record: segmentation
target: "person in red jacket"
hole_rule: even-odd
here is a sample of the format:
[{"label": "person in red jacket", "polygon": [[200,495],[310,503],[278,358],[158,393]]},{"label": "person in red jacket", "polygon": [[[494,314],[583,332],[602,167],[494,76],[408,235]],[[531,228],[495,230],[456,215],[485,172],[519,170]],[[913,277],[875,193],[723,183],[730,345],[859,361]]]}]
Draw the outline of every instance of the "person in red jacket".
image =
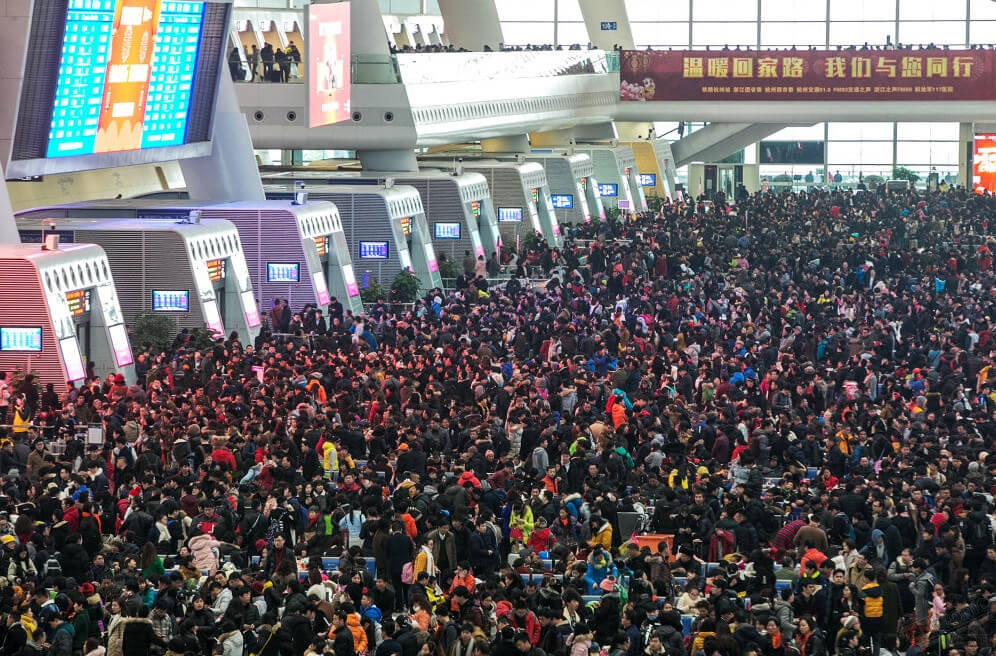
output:
[{"label": "person in red jacket", "polygon": [[530,643],[534,645],[538,644],[540,636],[541,626],[539,621],[535,614],[529,609],[526,600],[519,600],[516,604],[514,610],[509,616],[509,624],[518,631],[526,633],[529,637]]},{"label": "person in red jacket", "polygon": [[534,529],[531,533],[528,541],[526,545],[536,553],[550,550],[551,537],[551,533],[550,529],[547,525],[547,521],[544,517],[540,517],[536,522]]},{"label": "person in red jacket", "polygon": [[234,472],[237,468],[237,464],[234,455],[227,446],[227,438],[220,436],[216,436],[211,439],[213,448],[211,455],[212,463],[221,464],[228,469],[226,471]]}]

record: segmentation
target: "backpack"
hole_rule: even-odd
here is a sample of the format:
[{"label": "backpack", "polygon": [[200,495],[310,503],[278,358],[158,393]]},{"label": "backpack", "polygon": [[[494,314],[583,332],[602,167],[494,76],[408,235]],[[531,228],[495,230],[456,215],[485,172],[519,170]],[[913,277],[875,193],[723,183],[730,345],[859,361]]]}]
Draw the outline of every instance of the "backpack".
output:
[{"label": "backpack", "polygon": [[984,548],[988,546],[992,543],[991,530],[991,524],[987,516],[980,521],[972,522],[970,527],[969,536],[973,547],[978,548]]},{"label": "backpack", "polygon": [[[863,617],[871,619],[883,618],[884,606],[884,597],[881,589],[876,582],[862,587],[862,596],[864,600]],[[878,592],[877,596],[866,595],[866,591],[878,588]]]},{"label": "backpack", "polygon": [[60,562],[56,558],[52,557],[52,558],[47,559],[43,567],[43,577],[54,577],[62,575],[62,570]]}]

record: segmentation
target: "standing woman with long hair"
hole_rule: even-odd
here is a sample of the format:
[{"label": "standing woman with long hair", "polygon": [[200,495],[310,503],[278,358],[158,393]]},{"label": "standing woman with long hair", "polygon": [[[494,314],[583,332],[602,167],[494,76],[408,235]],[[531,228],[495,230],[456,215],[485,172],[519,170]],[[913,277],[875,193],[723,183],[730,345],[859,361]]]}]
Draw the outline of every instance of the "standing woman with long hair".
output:
[{"label": "standing woman with long hair", "polygon": [[346,547],[360,543],[360,533],[366,518],[356,504],[345,506],[346,514],[339,522],[338,526],[340,531],[348,533]]}]

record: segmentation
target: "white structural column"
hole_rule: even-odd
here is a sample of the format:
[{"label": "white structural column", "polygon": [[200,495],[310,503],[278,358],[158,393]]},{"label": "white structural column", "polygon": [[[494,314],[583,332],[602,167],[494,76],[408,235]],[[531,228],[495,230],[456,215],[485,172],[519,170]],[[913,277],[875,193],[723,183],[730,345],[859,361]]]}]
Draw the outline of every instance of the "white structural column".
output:
[{"label": "white structural column", "polygon": [[451,44],[458,48],[462,47],[476,51],[486,46],[498,51],[499,46],[504,40],[495,0],[437,0],[443,18],[444,30]]},{"label": "white structural column", "polygon": [[[350,0],[351,37],[352,49],[355,54],[388,58],[391,54],[380,6],[377,0]],[[393,148],[357,150],[356,155],[365,169],[384,171],[417,171],[417,160],[411,148],[395,147]],[[403,86],[399,86],[404,99],[392,110],[399,120],[403,115],[406,124],[413,120],[409,101]],[[360,109],[362,113],[362,108],[354,102],[354,109]],[[377,130],[376,126],[367,129]],[[333,149],[339,144],[332,144]]]},{"label": "white structural column", "polygon": [[222,75],[221,79],[214,123],[213,144],[211,156],[180,161],[181,170],[191,199],[199,201],[265,201],[265,194],[257,167],[248,125],[235,94],[234,85],[229,75]]},{"label": "white structural column", "polygon": [[634,49],[634,42],[624,0],[579,0],[579,5],[584,19],[590,42],[598,48],[611,51],[616,44],[624,49]]},{"label": "white structural column", "polygon": [[[8,160],[13,134],[14,120],[22,76],[21,64],[27,48],[26,43],[29,30],[31,0],[0,0],[0,40],[4,43],[7,56],[6,66],[0,67],[0,97],[7,100],[0,104],[0,171]],[[14,220],[12,208],[6,183],[2,183],[0,191],[0,243],[19,243],[20,239]]]}]

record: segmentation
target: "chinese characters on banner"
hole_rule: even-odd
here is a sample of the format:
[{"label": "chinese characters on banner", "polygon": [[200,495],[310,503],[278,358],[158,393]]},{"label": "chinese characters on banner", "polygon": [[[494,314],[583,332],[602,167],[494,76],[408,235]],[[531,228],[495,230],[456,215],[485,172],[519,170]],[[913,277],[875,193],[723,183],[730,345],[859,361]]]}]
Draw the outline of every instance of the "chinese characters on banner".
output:
[{"label": "chinese characters on banner", "polygon": [[976,134],[974,138],[973,176],[972,187],[978,192],[985,192],[996,193],[996,134]]},{"label": "chinese characters on banner", "polygon": [[823,51],[626,51],[622,52],[620,99],[624,101],[772,100],[996,100],[996,52],[985,50],[939,51]]}]

